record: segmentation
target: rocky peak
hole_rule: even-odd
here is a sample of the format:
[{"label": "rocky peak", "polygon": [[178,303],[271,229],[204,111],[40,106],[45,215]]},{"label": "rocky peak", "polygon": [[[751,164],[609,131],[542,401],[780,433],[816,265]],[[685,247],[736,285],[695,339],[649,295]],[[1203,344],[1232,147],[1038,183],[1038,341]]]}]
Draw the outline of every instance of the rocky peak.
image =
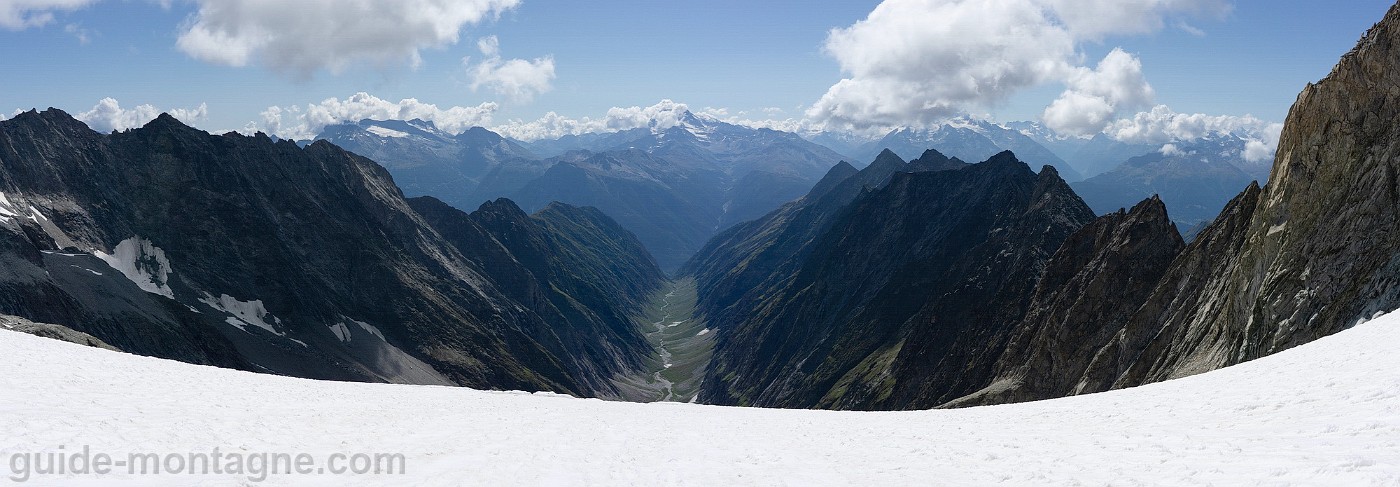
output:
[{"label": "rocky peak", "polygon": [[906,162],[895,153],[889,149],[883,149],[877,156],[871,164],[866,168],[878,172],[889,172],[900,171],[905,168]]},{"label": "rocky peak", "polygon": [[831,168],[828,172],[807,194],[805,198],[810,199],[818,198],[828,192],[834,187],[849,178],[857,174],[860,171],[847,162],[843,160]]}]

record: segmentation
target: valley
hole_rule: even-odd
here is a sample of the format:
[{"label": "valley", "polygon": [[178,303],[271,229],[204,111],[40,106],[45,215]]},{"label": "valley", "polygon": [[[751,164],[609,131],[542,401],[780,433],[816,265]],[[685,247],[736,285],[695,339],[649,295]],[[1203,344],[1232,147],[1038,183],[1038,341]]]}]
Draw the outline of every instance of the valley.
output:
[{"label": "valley", "polygon": [[646,368],[617,380],[623,385],[625,399],[641,402],[668,401],[695,403],[703,377],[712,355],[716,334],[696,312],[696,291],[694,278],[680,278],[667,284],[654,294],[642,314],[636,318],[639,328],[655,352],[644,361]]}]

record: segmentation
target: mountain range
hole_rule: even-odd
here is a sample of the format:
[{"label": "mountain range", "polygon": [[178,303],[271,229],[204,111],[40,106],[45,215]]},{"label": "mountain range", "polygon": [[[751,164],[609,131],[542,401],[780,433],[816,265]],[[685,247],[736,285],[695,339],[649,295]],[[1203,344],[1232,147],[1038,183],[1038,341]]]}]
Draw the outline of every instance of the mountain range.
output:
[{"label": "mountain range", "polygon": [[[891,132],[881,143],[906,145],[877,152],[862,168],[792,133],[741,127],[686,112],[672,125],[522,144],[479,128],[451,136],[424,122],[366,121],[328,128],[324,139],[304,144],[257,135],[210,135],[163,114],[141,128],[101,134],[58,109],[24,112],[0,123],[0,315],[33,333],[192,363],[316,379],[456,385],[618,399],[649,397],[645,376],[662,377],[671,361],[667,329],[685,327],[689,375],[672,382],[701,403],[768,407],[885,410],[1000,404],[1107,391],[1193,375],[1268,355],[1327,336],[1400,306],[1400,161],[1400,90],[1400,8],[1398,4],[1320,81],[1305,88],[1288,114],[1272,168],[1251,167],[1236,136],[1161,146],[1083,181],[1068,181],[1032,126],[1016,129],[977,123]],[[1093,139],[1057,142],[1061,150],[1128,151]],[[1176,222],[1198,218],[1206,222],[1188,243]],[[949,150],[923,148],[908,161],[899,154],[936,142]],[[463,205],[508,186],[510,194]],[[1231,199],[1211,200],[1233,186]]]},{"label": "mountain range", "polygon": [[451,137],[424,122],[364,121],[327,127],[319,137],[383,163],[409,196],[431,195],[460,208],[471,208],[490,198],[508,197],[529,211],[537,210],[555,201],[597,207],[637,236],[665,270],[674,270],[719,230],[759,216],[806,192],[842,156],[791,133],[729,124],[684,111],[674,123],[599,134],[574,135],[528,143],[512,141],[479,127]]},{"label": "mountain range", "polygon": [[[718,237],[682,269],[699,282],[699,307],[720,334],[700,398],[712,403],[800,408],[901,409],[962,406],[1042,399],[1116,389],[1191,375],[1247,361],[1320,338],[1400,306],[1400,241],[1395,240],[1397,197],[1395,146],[1400,143],[1400,129],[1386,122],[1400,110],[1394,66],[1400,65],[1400,9],[1398,5],[1321,81],[1307,87],[1289,113],[1267,186],[1248,181],[1189,245],[1182,240],[1164,198],[1153,197],[1098,218],[1052,167],[1037,174],[1008,151],[976,164],[943,168],[946,157],[928,152],[909,165],[887,151],[864,170],[836,167],[820,191]],[[1135,166],[1189,164],[1192,149],[1133,160]],[[1194,162],[1211,163],[1212,151]]]}]

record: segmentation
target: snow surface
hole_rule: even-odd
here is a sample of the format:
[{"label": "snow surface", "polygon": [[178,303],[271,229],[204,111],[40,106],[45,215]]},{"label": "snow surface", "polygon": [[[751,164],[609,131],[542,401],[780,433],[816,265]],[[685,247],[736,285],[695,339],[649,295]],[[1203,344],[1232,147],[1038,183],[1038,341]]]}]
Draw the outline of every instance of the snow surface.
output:
[{"label": "snow surface", "polygon": [[1024,404],[952,410],[879,413],[749,409],[670,403],[636,404],[445,387],[322,382],[217,369],[112,352],[0,330],[0,461],[3,470],[14,453],[87,447],[103,452],[206,452],[215,447],[242,452],[399,452],[407,457],[407,474],[390,476],[274,475],[257,484],[242,476],[36,476],[28,482],[43,485],[654,485],[1146,485],[1400,485],[1400,356],[1392,348],[1400,339],[1400,314],[1390,314],[1325,339],[1252,362],[1209,373],[1128,390]]},{"label": "snow surface", "polygon": [[115,247],[111,255],[99,250],[94,251],[93,255],[106,262],[109,266],[118,271],[146,292],[157,294],[174,299],[173,290],[167,285],[171,267],[163,250],[144,238],[133,237],[124,240]]},{"label": "snow surface", "polygon": [[365,130],[380,137],[399,138],[409,137],[408,133],[383,127],[375,125],[372,125],[365,128]]}]

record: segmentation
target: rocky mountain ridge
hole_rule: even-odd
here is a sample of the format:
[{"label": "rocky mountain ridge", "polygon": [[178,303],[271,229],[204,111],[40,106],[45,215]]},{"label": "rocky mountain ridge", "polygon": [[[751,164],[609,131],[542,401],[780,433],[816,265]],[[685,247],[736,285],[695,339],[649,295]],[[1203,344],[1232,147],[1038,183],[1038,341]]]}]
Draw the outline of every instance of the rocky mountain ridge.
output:
[{"label": "rocky mountain ridge", "polygon": [[[324,379],[455,384],[484,388],[542,390],[605,397],[616,394],[610,379],[640,363],[633,350],[645,343],[624,316],[663,281],[633,237],[594,213],[565,227],[549,211],[493,233],[470,221],[438,230],[404,198],[383,166],[322,141],[304,147],[262,136],[208,135],[165,114],[139,129],[100,135],[59,110],[23,112],[0,126],[0,312],[71,327],[127,351],[197,363]],[[471,260],[458,249],[468,241],[501,257],[554,275],[505,273]],[[632,278],[597,282],[591,297],[563,284],[596,276],[565,278],[557,275],[600,266]],[[507,247],[511,231],[527,232],[553,244],[558,254],[543,262],[531,258],[529,246]],[[537,294],[509,293],[507,289],[535,289]],[[574,299],[573,306],[553,304]]]}]

